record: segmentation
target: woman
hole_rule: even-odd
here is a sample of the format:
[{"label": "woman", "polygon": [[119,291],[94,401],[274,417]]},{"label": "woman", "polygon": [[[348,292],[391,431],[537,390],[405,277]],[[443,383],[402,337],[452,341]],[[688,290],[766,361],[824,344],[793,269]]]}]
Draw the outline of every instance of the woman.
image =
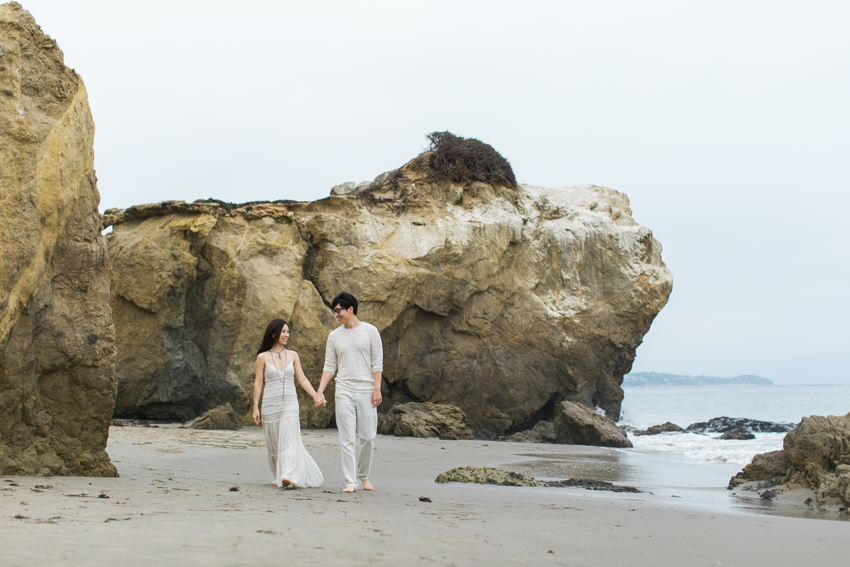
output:
[{"label": "woman", "polygon": [[[304,448],[301,436],[298,400],[294,381],[295,377],[309,395],[314,398],[316,392],[303,373],[298,354],[285,348],[289,337],[289,326],[281,319],[274,319],[268,325],[258,352],[255,367],[253,421],[259,425],[261,415],[267,447],[272,479],[274,486],[319,487],[323,482],[323,476],[318,466]],[[261,391],[263,396],[262,415],[258,407]]]}]

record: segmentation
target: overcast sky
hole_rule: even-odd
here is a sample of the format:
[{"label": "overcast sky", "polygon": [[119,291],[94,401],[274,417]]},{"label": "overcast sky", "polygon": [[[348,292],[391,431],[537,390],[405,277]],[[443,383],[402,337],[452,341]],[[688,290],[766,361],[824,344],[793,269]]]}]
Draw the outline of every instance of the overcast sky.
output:
[{"label": "overcast sky", "polygon": [[85,81],[96,125],[95,158],[102,209],[164,200],[214,198],[229,201],[323,198],[336,183],[367,180],[403,164],[426,147],[425,134],[441,129],[488,142],[510,160],[520,182],[557,188],[593,182],[629,195],[636,221],[652,229],[664,248],[663,259],[675,277],[674,292],[639,349],[633,370],[723,376],[755,373],[781,383],[848,383],[850,246],[847,224],[850,194],[850,2],[715,1],[619,2],[514,1],[342,2],[183,1],[149,2],[22,0]]}]

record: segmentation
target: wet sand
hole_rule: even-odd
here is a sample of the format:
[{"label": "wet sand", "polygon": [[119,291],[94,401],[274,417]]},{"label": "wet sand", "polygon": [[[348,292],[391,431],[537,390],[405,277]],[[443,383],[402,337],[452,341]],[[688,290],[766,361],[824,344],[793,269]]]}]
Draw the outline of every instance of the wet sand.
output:
[{"label": "wet sand", "polygon": [[[480,441],[443,441],[379,436],[372,478],[376,491],[341,494],[341,470],[335,430],[305,431],[305,444],[325,474],[325,485],[317,489],[282,490],[270,485],[262,432],[254,427],[235,432],[186,430],[173,427],[112,427],[108,451],[122,476],[116,479],[73,477],[0,477],[0,542],[3,566],[62,565],[267,565],[320,563],[324,565],[641,565],[843,564],[850,550],[850,522],[823,520],[791,503],[771,504],[736,498],[722,487],[711,488],[686,480],[673,487],[651,482],[652,468],[630,453],[597,448]],[[626,494],[567,488],[526,488],[434,483],[436,475],[456,466],[497,466],[545,478],[568,474],[634,485],[650,492]],[[770,514],[798,512],[808,518]]]}]

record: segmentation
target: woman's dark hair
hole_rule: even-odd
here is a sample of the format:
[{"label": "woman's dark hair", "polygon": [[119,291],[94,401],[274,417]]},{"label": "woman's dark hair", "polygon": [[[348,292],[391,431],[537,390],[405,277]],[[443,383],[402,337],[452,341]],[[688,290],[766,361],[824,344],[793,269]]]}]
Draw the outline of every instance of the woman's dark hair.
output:
[{"label": "woman's dark hair", "polygon": [[353,314],[356,316],[358,312],[358,300],[351,294],[346,292],[342,292],[333,299],[331,303],[331,307],[332,309],[338,306],[343,310],[347,310],[349,307],[353,307]]},{"label": "woman's dark hair", "polygon": [[258,355],[263,352],[269,351],[277,341],[283,329],[284,325],[288,325],[285,320],[276,318],[269,323],[267,327],[260,347],[257,352]]}]

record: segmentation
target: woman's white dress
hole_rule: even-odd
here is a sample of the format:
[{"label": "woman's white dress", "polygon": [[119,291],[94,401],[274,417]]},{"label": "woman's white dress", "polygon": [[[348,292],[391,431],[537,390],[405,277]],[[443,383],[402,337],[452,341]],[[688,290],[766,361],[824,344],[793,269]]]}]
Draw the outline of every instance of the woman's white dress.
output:
[{"label": "woman's white dress", "polygon": [[301,436],[298,401],[294,377],[294,367],[291,361],[283,371],[278,370],[274,365],[267,361],[265,365],[262,410],[261,414],[268,454],[272,483],[280,487],[284,478],[297,487],[319,487],[323,482],[323,476],[318,466],[305,449]]}]

